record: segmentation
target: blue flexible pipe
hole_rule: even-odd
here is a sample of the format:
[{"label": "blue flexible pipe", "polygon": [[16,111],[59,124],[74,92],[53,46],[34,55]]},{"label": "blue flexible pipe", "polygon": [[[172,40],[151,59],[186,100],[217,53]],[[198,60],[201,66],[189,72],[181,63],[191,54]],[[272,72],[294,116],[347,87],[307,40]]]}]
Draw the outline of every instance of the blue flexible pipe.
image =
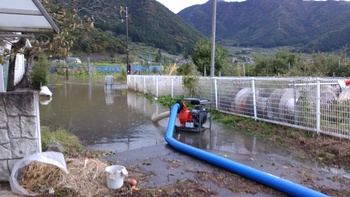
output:
[{"label": "blue flexible pipe", "polygon": [[172,107],[169,119],[167,130],[165,135],[165,139],[168,143],[171,146],[175,149],[182,152],[207,162],[225,169],[234,173],[242,176],[267,186],[274,189],[278,190],[286,194],[293,196],[299,196],[318,197],[327,196],[327,195],[311,189],[273,175],[250,167],[216,155],[183,143],[173,138],[174,129],[177,115],[180,105],[177,103]]}]

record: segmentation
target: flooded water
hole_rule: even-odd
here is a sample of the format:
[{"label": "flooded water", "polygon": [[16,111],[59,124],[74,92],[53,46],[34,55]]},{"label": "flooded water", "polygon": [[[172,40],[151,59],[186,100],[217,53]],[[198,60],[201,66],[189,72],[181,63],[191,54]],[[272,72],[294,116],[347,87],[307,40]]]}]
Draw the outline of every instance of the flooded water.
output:
[{"label": "flooded water", "polygon": [[[66,129],[77,136],[91,149],[100,149],[115,152],[120,152],[137,148],[155,145],[161,143],[165,143],[164,136],[167,126],[167,119],[163,119],[156,124],[152,123],[151,116],[169,110],[171,106],[167,107],[161,106],[154,102],[150,103],[147,99],[137,96],[132,92],[115,85],[113,89],[106,88],[103,82],[91,81],[70,81],[59,81],[49,86],[53,94],[53,100],[47,104],[40,105],[40,117],[42,126],[49,126],[52,128],[62,128]],[[213,123],[211,131],[206,131],[201,134],[193,133],[176,133],[174,137],[183,142],[204,149],[209,149],[241,154],[276,153],[289,156],[289,152],[259,140],[252,136],[245,136],[222,126]]]},{"label": "flooded water", "polygon": [[[63,128],[76,135],[82,141],[86,144],[88,149],[109,151],[113,153],[119,153],[144,147],[149,147],[160,144],[166,144],[164,137],[166,130],[168,121],[167,117],[156,124],[152,123],[151,118],[153,114],[158,114],[170,110],[170,106],[168,107],[161,106],[154,102],[150,103],[147,99],[137,96],[131,91],[124,89],[117,85],[112,89],[105,88],[104,82],[88,81],[71,81],[61,81],[48,86],[54,95],[50,102],[41,102],[40,109],[41,126],[49,126],[52,128]],[[299,177],[298,172],[303,172],[307,169],[312,173],[316,173],[315,169],[317,169],[317,175],[320,184],[327,185],[329,180],[336,175],[350,180],[349,173],[341,169],[319,167],[317,163],[305,162],[300,161],[290,152],[253,136],[248,136],[213,122],[211,131],[207,130],[201,134],[195,133],[182,132],[173,134],[176,139],[190,145],[218,154],[222,155],[227,158],[240,161],[252,167],[265,170],[270,173],[280,176],[284,176],[289,173],[298,173],[295,177]],[[344,186],[338,183],[333,187],[343,188]],[[298,181],[299,178],[289,177],[293,181]]]}]

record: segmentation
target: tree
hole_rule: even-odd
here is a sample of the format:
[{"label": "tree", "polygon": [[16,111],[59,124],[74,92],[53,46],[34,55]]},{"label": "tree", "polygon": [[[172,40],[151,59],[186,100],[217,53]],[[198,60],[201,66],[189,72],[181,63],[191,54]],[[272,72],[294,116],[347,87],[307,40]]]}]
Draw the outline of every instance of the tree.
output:
[{"label": "tree", "polygon": [[155,58],[155,62],[160,62],[162,58],[161,50],[159,48]]},{"label": "tree", "polygon": [[253,56],[255,64],[254,65],[254,73],[258,76],[282,76],[290,73],[291,72],[295,73],[296,70],[301,67],[302,60],[301,56],[298,54],[290,52],[290,50],[286,49],[282,49],[284,50],[279,50],[273,55],[268,55],[264,54],[256,55]]},{"label": "tree", "polygon": [[49,74],[49,63],[47,57],[46,58],[45,54],[40,54],[38,60],[37,60],[33,69],[31,73],[29,74],[32,76],[30,76],[33,86],[38,89],[42,86],[46,86],[48,84],[49,80],[48,78]]},{"label": "tree", "polygon": [[177,70],[178,74],[182,75],[182,83],[185,89],[186,89],[189,91],[190,97],[194,97],[198,89],[198,85],[199,81],[197,76],[199,74],[195,67],[196,66],[191,63],[184,63],[186,64],[182,64]]},{"label": "tree", "polygon": [[[206,69],[206,73],[209,74],[210,72],[211,51],[211,48],[209,40],[203,40],[196,43],[194,50],[192,54],[192,59],[197,69],[200,73],[204,74],[204,68]],[[226,49],[225,49],[221,46],[217,46],[215,52],[215,75],[218,75],[219,71],[221,71],[223,67],[227,66],[227,57],[228,53]]]}]

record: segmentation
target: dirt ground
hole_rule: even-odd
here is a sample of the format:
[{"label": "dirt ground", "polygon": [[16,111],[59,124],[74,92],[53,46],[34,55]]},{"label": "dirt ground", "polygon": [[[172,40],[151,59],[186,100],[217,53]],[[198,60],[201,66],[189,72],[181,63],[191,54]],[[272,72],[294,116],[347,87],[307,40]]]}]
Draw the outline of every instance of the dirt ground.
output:
[{"label": "dirt ground", "polygon": [[[104,158],[108,161],[126,165],[131,173],[130,178],[139,179],[138,191],[133,191],[133,196],[245,196],[286,196],[285,194],[267,187],[245,178],[183,154],[176,151],[167,145],[160,145],[139,150],[130,151],[117,154]],[[273,154],[260,155],[248,155],[225,154],[225,157],[235,161],[262,171],[272,174],[331,196],[349,196],[350,192],[350,177],[345,177],[331,173],[323,169],[297,162],[292,159]],[[318,138],[314,142],[319,147],[324,147]],[[223,152],[212,152],[221,156]],[[140,172],[134,176],[133,172]],[[118,191],[114,194],[118,197]]]}]

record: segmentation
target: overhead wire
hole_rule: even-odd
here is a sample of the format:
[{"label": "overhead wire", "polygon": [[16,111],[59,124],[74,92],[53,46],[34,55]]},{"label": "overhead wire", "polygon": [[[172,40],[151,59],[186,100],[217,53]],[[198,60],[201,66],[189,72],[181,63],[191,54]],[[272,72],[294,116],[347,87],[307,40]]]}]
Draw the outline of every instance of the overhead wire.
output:
[{"label": "overhead wire", "polygon": [[129,18],[129,20],[132,26],[135,30],[136,32],[139,37],[140,41],[143,43],[145,43],[143,38],[138,31],[134,23],[133,23],[131,18]]}]

